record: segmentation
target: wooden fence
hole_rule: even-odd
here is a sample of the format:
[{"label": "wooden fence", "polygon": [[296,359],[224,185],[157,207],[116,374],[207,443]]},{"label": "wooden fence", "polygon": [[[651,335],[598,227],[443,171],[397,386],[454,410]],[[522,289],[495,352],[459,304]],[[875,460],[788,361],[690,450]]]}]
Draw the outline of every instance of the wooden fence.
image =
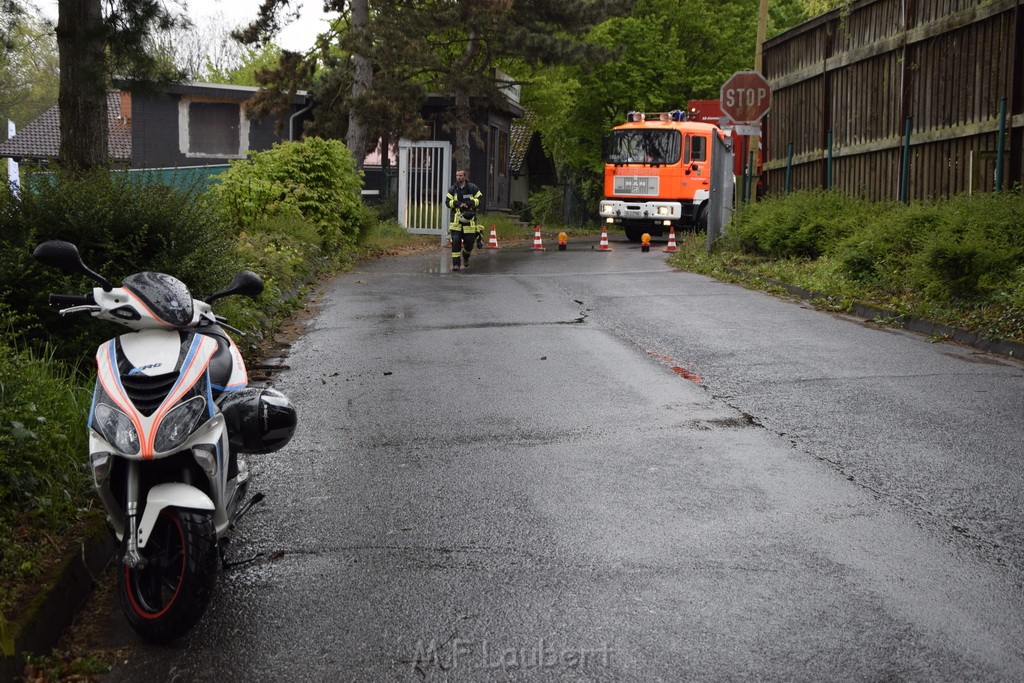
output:
[{"label": "wooden fence", "polygon": [[763,46],[763,73],[773,87],[772,107],[764,126],[764,180],[771,195],[791,190],[833,187],[873,200],[929,200],[960,193],[993,191],[999,179],[1004,189],[1022,181],[1024,127],[1024,0],[853,0],[847,5],[770,39]]}]

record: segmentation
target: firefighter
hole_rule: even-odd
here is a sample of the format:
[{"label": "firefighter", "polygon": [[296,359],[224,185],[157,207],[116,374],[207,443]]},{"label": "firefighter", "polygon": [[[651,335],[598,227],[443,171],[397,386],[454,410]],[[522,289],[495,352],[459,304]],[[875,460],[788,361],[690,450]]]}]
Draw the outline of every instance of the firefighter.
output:
[{"label": "firefighter", "polygon": [[482,244],[481,228],[475,221],[476,210],[479,206],[482,193],[476,185],[468,181],[466,170],[457,170],[456,181],[449,189],[447,195],[447,206],[454,211],[450,229],[452,248],[452,271],[458,271],[462,265],[467,266],[475,242]]}]

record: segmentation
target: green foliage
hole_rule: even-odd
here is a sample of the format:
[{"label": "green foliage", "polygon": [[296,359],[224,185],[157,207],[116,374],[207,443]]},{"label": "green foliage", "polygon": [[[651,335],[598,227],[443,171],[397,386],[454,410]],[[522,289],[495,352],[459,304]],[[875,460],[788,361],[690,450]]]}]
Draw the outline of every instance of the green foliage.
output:
[{"label": "green foliage", "polygon": [[832,192],[807,192],[769,199],[746,207],[736,215],[712,257],[703,256],[703,242],[690,244],[672,261],[681,266],[730,278],[728,268],[822,292],[834,301],[859,301],[974,331],[987,336],[1024,342],[1024,224],[1019,217],[1024,211],[1024,194],[1018,192],[962,196],[931,204],[906,206],[895,203],[871,203]]},{"label": "green foliage", "polygon": [[563,222],[564,190],[558,186],[545,186],[529,194],[527,205],[528,207],[527,219],[533,222],[548,225],[557,225]]},{"label": "green foliage", "polygon": [[[568,170],[580,179],[601,173],[601,139],[613,126],[624,122],[628,110],[663,111],[685,108],[690,99],[717,99],[720,87],[733,72],[753,68],[758,5],[747,0],[640,0],[628,16],[613,17],[588,32],[586,41],[615,58],[586,65],[545,69],[537,73],[522,68],[520,75],[525,81],[523,103],[536,114],[535,127],[541,134],[546,150],[553,156],[561,172]],[[807,15],[800,0],[782,0],[771,5],[769,33],[774,33],[801,22]]]},{"label": "green foliage", "polygon": [[771,198],[745,207],[736,216],[728,234],[729,243],[746,253],[775,258],[816,258],[826,253],[840,241],[865,224],[873,210],[871,205],[850,198],[838,192],[802,192],[779,198]]},{"label": "green foliage", "polygon": [[[83,378],[74,374],[47,351],[40,355],[15,349],[8,334],[4,334],[0,346],[0,502],[0,525],[5,531],[0,537],[0,609],[4,610],[14,599],[11,576],[26,581],[38,575],[44,566],[36,539],[18,539],[9,531],[29,524],[60,535],[75,521],[89,486],[88,476],[83,465],[83,454],[87,452],[85,421],[91,398]],[[9,324],[10,320],[0,320],[0,324]]]},{"label": "green foliage", "polygon": [[10,119],[20,129],[57,103],[59,82],[58,56],[54,31],[46,22],[22,12],[11,12],[6,19],[6,25],[0,24],[0,36],[3,46],[0,50],[0,123],[6,123],[5,119]]},{"label": "green foliage", "polygon": [[339,253],[354,246],[367,218],[366,210],[361,201],[362,178],[348,149],[339,141],[313,137],[297,142],[276,143],[270,150],[254,153],[246,160],[232,163],[231,168],[220,176],[221,183],[211,190],[221,207],[228,222],[243,229],[249,229],[267,216],[305,219],[317,226],[322,253]]},{"label": "green foliage", "polygon": [[23,344],[33,349],[43,343],[53,344],[60,359],[76,362],[83,359],[90,363],[94,347],[111,331],[85,318],[61,320],[45,301],[49,293],[85,293],[96,284],[80,276],[68,276],[36,263],[30,254],[38,243],[51,239],[67,240],[77,245],[85,263],[116,284],[127,275],[144,269],[166,272],[188,283],[194,294],[201,297],[223,287],[241,264],[230,232],[219,222],[208,198],[197,189],[172,187],[145,177],[132,177],[122,173],[97,172],[78,177],[67,175],[39,176],[18,195],[0,190],[0,302],[27,327],[18,331]]},{"label": "green foliage", "polygon": [[260,86],[256,75],[262,71],[272,69],[278,65],[281,55],[281,48],[272,43],[264,46],[260,49],[244,48],[238,65],[230,68],[226,68],[215,66],[207,55],[206,60],[206,81],[212,83],[226,84],[244,86]]},{"label": "green foliage", "polygon": [[0,409],[4,427],[0,432],[0,513],[8,522],[22,514],[51,514],[55,511],[66,512],[74,497],[83,488],[80,454],[85,452],[86,440],[83,425],[90,406],[90,394],[80,388],[81,381],[50,355],[38,356],[26,351],[17,353],[9,339],[0,344]]},{"label": "green foliage", "polygon": [[[78,275],[67,275],[41,265],[32,258],[32,249],[45,240],[64,240],[76,244],[86,264],[116,284],[125,276],[143,269],[164,271],[187,283],[198,297],[221,289],[240,264],[230,233],[219,223],[207,197],[197,189],[173,187],[142,177],[96,172],[77,177],[69,175],[37,176],[20,195],[0,190],[0,304],[29,327],[19,331],[19,339],[30,348],[50,342],[61,360],[90,362],[96,344],[111,332],[87,319],[59,319],[45,303],[49,293],[85,293],[96,284]],[[209,253],[218,253],[218,258],[210,260]]]}]

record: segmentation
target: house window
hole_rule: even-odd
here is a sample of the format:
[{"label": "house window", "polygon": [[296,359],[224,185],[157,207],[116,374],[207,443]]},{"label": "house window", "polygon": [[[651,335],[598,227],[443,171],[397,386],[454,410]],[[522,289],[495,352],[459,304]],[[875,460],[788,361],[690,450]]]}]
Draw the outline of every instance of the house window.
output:
[{"label": "house window", "polygon": [[179,145],[181,153],[189,157],[243,158],[248,150],[249,122],[240,103],[230,101],[192,100],[183,98],[179,104]]}]

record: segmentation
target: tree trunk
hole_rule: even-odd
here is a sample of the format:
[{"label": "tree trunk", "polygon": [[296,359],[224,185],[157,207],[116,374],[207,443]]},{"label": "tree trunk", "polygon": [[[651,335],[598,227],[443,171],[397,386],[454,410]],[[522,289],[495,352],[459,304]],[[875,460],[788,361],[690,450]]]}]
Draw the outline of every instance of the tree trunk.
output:
[{"label": "tree trunk", "polygon": [[460,75],[455,81],[455,104],[454,108],[455,122],[455,145],[453,151],[453,160],[456,170],[462,169],[470,172],[470,134],[473,126],[470,95],[461,81],[461,75],[470,67],[479,48],[479,35],[474,25],[468,29],[468,39],[465,51],[456,64],[454,73]]},{"label": "tree trunk", "polygon": [[108,128],[106,98],[105,40],[100,0],[58,0],[59,19],[56,32],[59,55],[60,77],[58,102],[60,110],[60,160],[67,167],[78,172],[108,164]]},{"label": "tree trunk", "polygon": [[466,170],[469,174],[470,156],[470,135],[472,124],[469,94],[460,88],[455,94],[455,144],[453,150],[453,161],[455,170]]},{"label": "tree trunk", "polygon": [[[352,152],[358,169],[363,168],[368,145],[366,125],[359,113],[358,109],[359,99],[370,87],[372,83],[372,63],[366,55],[355,52],[354,57],[354,75],[351,92],[353,104],[350,108],[346,140],[346,144]],[[369,18],[368,7],[368,0],[351,0],[350,5],[351,14],[352,30],[358,34],[366,30]]]}]

